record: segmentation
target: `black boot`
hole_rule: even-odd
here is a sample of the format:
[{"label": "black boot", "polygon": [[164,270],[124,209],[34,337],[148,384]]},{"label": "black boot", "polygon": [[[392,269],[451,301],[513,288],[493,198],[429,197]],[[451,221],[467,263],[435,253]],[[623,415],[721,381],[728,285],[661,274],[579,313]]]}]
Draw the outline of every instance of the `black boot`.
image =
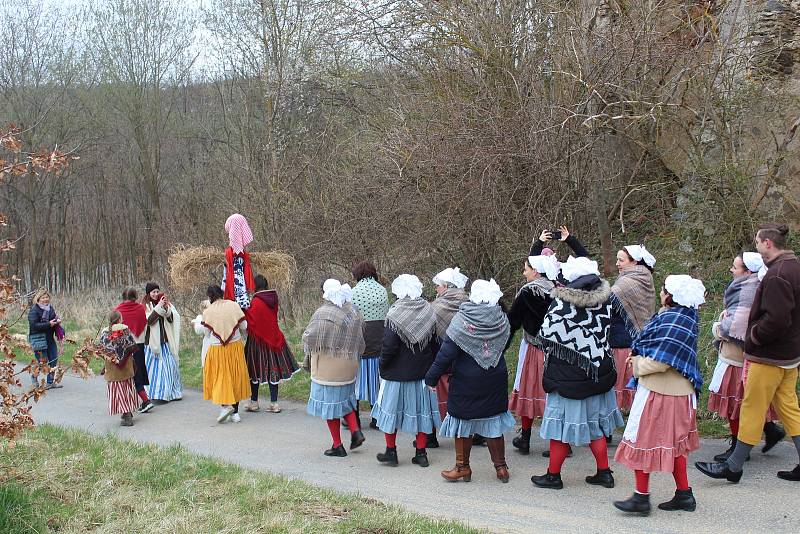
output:
[{"label": "black boot", "polygon": [[777,474],[778,478],[785,480],[790,481],[800,482],[800,464],[793,469],[794,470],[788,471],[779,471]]},{"label": "black boot", "polygon": [[730,482],[734,483],[738,483],[743,475],[743,471],[735,472],[730,469],[727,462],[714,463],[712,462],[695,462],[695,467],[704,474],[712,478],[719,479],[726,479]]},{"label": "black boot", "polygon": [[525,455],[529,454],[530,450],[530,445],[531,429],[521,429],[520,436],[516,437],[512,440],[512,445],[519,450],[520,453]]},{"label": "black boot", "polygon": [[674,497],[669,501],[659,504],[657,508],[667,511],[675,511],[679,510],[686,511],[695,511],[696,507],[696,501],[693,495],[692,489],[689,488],[685,490],[676,490]]},{"label": "black boot", "polygon": [[613,434],[606,436],[606,439],[607,445],[611,445],[613,442]]},{"label": "black boot", "polygon": [[[435,432],[426,434],[426,448],[439,448],[440,446]],[[416,440],[412,440],[411,445],[416,448]]]},{"label": "black boot", "polygon": [[342,443],[338,446],[324,451],[324,456],[337,457],[346,457],[347,453]]},{"label": "black boot", "polygon": [[412,463],[419,465],[421,467],[428,467],[429,463],[425,447],[422,449],[416,448],[416,454],[412,459]]},{"label": "black boot", "polygon": [[606,488],[613,488],[615,484],[614,479],[612,473],[614,472],[609,468],[605,468],[607,469],[598,470],[596,474],[592,476],[586,476],[585,481],[589,484],[602,486]]},{"label": "black boot", "polygon": [[719,462],[726,462],[727,460],[733,452],[735,448],[737,443],[737,439],[735,436],[731,436],[731,444],[729,448],[725,452],[718,454],[713,457],[714,461]]},{"label": "black boot", "polygon": [[357,430],[351,434],[351,438],[350,451],[362,445],[365,441],[365,437],[361,430]]},{"label": "black boot", "polygon": [[486,439],[482,436],[478,434],[474,434],[472,440],[473,447],[474,446],[485,446],[486,444]]},{"label": "black boot", "polygon": [[762,449],[762,453],[765,453],[772,449],[778,443],[786,437],[786,431],[773,422],[768,422],[764,424],[765,444]]},{"label": "black boot", "polygon": [[539,476],[532,476],[531,479],[532,483],[538,487],[542,488],[551,489],[563,489],[563,484],[560,473],[552,474],[548,471],[546,474]]},{"label": "black boot", "polygon": [[372,429],[378,429],[377,422],[378,421],[374,418],[371,418],[371,420],[369,426]]},{"label": "black boot", "polygon": [[378,453],[376,456],[378,461],[387,465],[391,466],[395,466],[399,465],[396,447],[387,447],[385,453]]},{"label": "black boot", "polygon": [[624,512],[631,513],[635,513],[644,516],[649,515],[651,508],[649,494],[647,495],[634,492],[632,496],[628,499],[623,501],[614,501],[613,504],[616,508]]},{"label": "black boot", "polygon": [[[550,453],[549,449],[542,452],[542,457],[548,458],[550,457]],[[567,455],[567,458],[571,458],[573,455],[573,451],[570,445],[569,447],[569,451]]]}]

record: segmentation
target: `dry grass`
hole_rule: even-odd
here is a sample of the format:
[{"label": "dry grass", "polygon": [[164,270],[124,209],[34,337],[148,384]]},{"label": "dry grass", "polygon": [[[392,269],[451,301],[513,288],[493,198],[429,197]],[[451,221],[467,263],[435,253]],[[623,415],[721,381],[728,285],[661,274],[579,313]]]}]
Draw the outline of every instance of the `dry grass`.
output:
[{"label": "dry grass", "polygon": [[10,533],[55,531],[69,533],[86,532],[111,533],[128,532],[225,533],[391,532],[395,533],[416,532],[447,533],[476,532],[456,523],[433,520],[359,496],[340,494],[286,478],[242,469],[232,465],[191,454],[179,447],[161,448],[124,442],[112,437],[95,437],[83,432],[45,425],[26,434],[14,449],[0,456],[0,488],[10,488],[8,501],[15,506],[0,508],[0,526],[19,524],[19,518],[25,517],[25,528],[2,530]]},{"label": "dry grass", "polygon": [[[174,247],[168,259],[170,270],[170,278],[175,288],[182,291],[189,291],[217,282],[220,278],[224,261],[224,250],[218,247],[206,246],[189,247],[184,245]],[[278,251],[249,253],[254,273],[264,275],[272,287],[286,294],[292,290],[296,278],[297,268],[294,258],[288,254]]]}]

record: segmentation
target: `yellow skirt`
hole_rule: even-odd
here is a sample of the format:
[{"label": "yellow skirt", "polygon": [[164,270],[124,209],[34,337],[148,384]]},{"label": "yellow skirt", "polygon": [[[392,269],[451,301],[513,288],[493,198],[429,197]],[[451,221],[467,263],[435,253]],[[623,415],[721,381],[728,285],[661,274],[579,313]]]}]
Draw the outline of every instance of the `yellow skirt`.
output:
[{"label": "yellow skirt", "polygon": [[250,397],[251,392],[248,371],[244,354],[244,348],[240,339],[225,346],[217,345],[210,346],[207,353],[203,370],[203,385],[204,399],[209,400],[218,405],[230,405]]}]

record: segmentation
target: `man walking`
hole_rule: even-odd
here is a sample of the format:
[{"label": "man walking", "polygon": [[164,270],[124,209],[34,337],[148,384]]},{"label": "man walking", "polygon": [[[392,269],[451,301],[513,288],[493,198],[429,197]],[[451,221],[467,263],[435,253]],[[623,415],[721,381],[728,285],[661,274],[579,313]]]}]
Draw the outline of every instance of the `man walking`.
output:
[{"label": "man walking", "polygon": [[[695,467],[710,477],[738,483],[742,476],[744,463],[754,445],[760,442],[764,416],[771,403],[775,408],[787,432],[791,436],[800,458],[800,411],[796,389],[800,359],[800,262],[792,251],[786,249],[786,240],[789,229],[786,225],[766,224],[759,227],[755,240],[757,250],[762,256],[768,269],[756,293],[750,314],[745,342],[745,357],[749,365],[742,404],[737,445],[726,462],[696,462]],[[800,464],[791,471],[781,471],[776,474],[779,478],[792,481],[800,481]]]}]

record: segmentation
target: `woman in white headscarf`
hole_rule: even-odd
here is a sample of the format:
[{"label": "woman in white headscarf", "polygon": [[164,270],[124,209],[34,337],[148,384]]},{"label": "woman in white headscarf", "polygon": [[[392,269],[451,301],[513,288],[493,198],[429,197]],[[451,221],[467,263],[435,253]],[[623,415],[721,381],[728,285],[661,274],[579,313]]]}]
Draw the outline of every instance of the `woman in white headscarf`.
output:
[{"label": "woman in white headscarf", "polygon": [[515,421],[508,409],[507,384],[508,380],[506,363],[503,354],[510,332],[508,319],[498,303],[502,293],[497,283],[493,280],[475,280],[472,285],[469,301],[465,302],[451,321],[435,361],[425,377],[425,382],[432,390],[447,370],[452,369],[447,415],[440,428],[440,436],[455,438],[456,464],[452,469],[440,472],[447,481],[471,480],[470,454],[473,434],[479,434],[485,438],[498,479],[505,484],[510,476],[505,458],[504,432],[513,428]]},{"label": "woman in white headscarf", "polygon": [[355,382],[360,358],[365,346],[363,334],[363,317],[349,300],[352,296],[350,287],[334,279],[327,279],[322,286],[324,302],[314,313],[302,336],[305,359],[303,367],[311,372],[311,389],[307,406],[307,414],[326,420],[333,442],[332,447],[324,452],[325,456],[347,457],[340,435],[340,418],[345,417],[351,432],[351,450],[362,445],[365,438],[360,429],[356,412]]},{"label": "woman in white headscarf", "polygon": [[620,274],[612,287],[612,315],[609,341],[613,352],[617,375],[615,390],[618,408],[629,412],[632,403],[634,391],[627,386],[632,376],[632,367],[627,363],[630,355],[632,342],[655,311],[655,292],[652,272],[657,261],[643,245],[627,245],[617,252],[616,266]]},{"label": "woman in white headscarf", "polygon": [[421,281],[414,275],[402,274],[393,281],[391,288],[397,299],[386,315],[384,335],[380,359],[380,390],[371,414],[376,420],[378,428],[385,433],[386,451],[377,455],[378,462],[393,466],[398,465],[396,434],[399,429],[416,437],[415,454],[411,462],[424,468],[429,466],[427,454],[427,435],[439,427],[440,421],[435,393],[426,388],[423,380],[433,361],[432,342],[435,336],[436,318],[430,304],[421,297],[423,287]]},{"label": "woman in white headscarf", "polygon": [[554,256],[540,256],[529,256],[523,267],[523,272],[526,282],[516,295],[508,313],[511,330],[509,342],[519,328],[523,328],[523,338],[520,344],[514,387],[509,402],[509,410],[521,419],[521,434],[511,442],[522,454],[529,454],[532,419],[543,416],[546,396],[542,384],[542,377],[544,366],[544,353],[537,339],[539,330],[552,300],[550,296],[560,269]]},{"label": "woman in white headscarf", "polygon": [[[726,451],[713,457],[715,461],[726,461],[735,448],[739,426],[739,414],[744,392],[743,372],[744,358],[744,340],[748,325],[750,310],[759,284],[767,269],[760,254],[756,252],[745,252],[735,258],[730,269],[733,279],[724,292],[723,303],[724,309],[712,328],[718,353],[718,359],[709,388],[708,409],[728,421],[731,431],[731,447]],[[770,407],[764,427],[766,443],[762,451],[767,452],[785,437],[785,432],[773,422],[778,417]]]}]

